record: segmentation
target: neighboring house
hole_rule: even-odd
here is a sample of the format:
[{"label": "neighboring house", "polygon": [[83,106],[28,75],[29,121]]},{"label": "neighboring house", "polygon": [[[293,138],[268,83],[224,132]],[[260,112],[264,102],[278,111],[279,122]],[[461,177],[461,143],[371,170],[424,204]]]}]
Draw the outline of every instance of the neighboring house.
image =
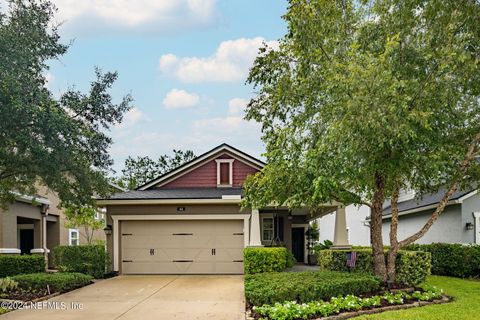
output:
[{"label": "neighboring house", "polygon": [[[344,207],[339,204],[333,203],[323,206],[313,217],[307,209],[289,211],[286,207],[250,208],[241,208],[240,204],[243,194],[242,185],[248,175],[254,174],[263,168],[263,162],[241,151],[226,144],[222,144],[185,164],[131,191],[115,194],[109,198],[98,201],[99,205],[105,206],[107,210],[107,247],[112,258],[113,270],[125,274],[243,274],[243,248],[250,246],[286,246],[300,262],[306,261],[306,231],[309,221],[321,215],[337,210],[340,215],[345,215]],[[337,244],[342,245],[346,240],[346,226],[337,238]]]},{"label": "neighboring house", "polygon": [[[465,191],[457,191],[451,197],[444,211],[426,234],[415,243],[426,244],[438,242],[472,244],[480,244],[480,197],[477,188]],[[401,192],[399,199],[399,218],[398,235],[399,241],[415,233],[424,225],[435,209],[445,192],[443,190],[434,194],[426,195],[421,198],[416,198],[413,191]],[[346,215],[349,243],[353,245],[370,245],[369,224],[370,209],[366,206],[355,207],[351,205],[346,208]],[[327,215],[319,218],[320,240],[333,239],[333,232],[335,219],[335,215]],[[389,238],[391,214],[391,205],[387,202],[384,206],[383,231],[382,229],[384,245],[389,245]]]},{"label": "neighboring house", "polygon": [[[367,206],[361,205],[363,206],[348,205],[346,208],[346,217],[347,235],[348,243],[352,245],[363,246],[370,246],[370,229],[368,219],[370,215],[370,208]],[[331,213],[319,218],[317,221],[319,229],[319,239],[321,243],[327,240],[334,241],[335,214]]]},{"label": "neighboring house", "polygon": [[[472,189],[465,191],[458,191],[453,194],[443,212],[425,235],[415,243],[425,244],[437,242],[472,244],[480,244],[480,196],[477,189]],[[432,214],[445,192],[444,190],[437,193],[423,196],[421,199],[416,199],[413,193],[403,193],[404,198],[399,200],[399,217],[398,238],[403,239],[418,231],[425,223]],[[384,242],[388,242],[391,212],[391,208],[388,204],[384,210],[383,236]]]},{"label": "neighboring house", "polygon": [[[42,254],[47,248],[50,252],[56,245],[75,245],[86,244],[86,240],[81,230],[75,229],[69,229],[65,227],[66,219],[62,210],[58,208],[60,201],[56,193],[49,190],[43,186],[37,187],[37,196],[31,196],[18,195],[15,202],[9,205],[6,210],[0,210],[0,254],[26,254],[35,253]],[[96,240],[105,240],[105,234],[103,230],[96,230],[93,238]],[[98,219],[104,219],[104,213],[99,212]],[[111,185],[114,190],[119,191],[118,187]]]}]

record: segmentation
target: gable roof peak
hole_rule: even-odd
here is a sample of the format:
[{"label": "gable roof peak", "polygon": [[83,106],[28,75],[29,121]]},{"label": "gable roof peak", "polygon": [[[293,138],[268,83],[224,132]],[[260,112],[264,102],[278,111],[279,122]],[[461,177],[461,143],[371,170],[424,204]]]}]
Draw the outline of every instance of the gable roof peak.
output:
[{"label": "gable roof peak", "polygon": [[263,168],[265,164],[264,162],[234,147],[226,143],[222,143],[216,147],[204,153],[176,168],[136,188],[135,190],[146,190],[160,183],[161,182],[174,176],[181,172],[200,164],[215,155],[224,151],[229,153],[237,157],[245,160],[252,165],[258,169]]}]

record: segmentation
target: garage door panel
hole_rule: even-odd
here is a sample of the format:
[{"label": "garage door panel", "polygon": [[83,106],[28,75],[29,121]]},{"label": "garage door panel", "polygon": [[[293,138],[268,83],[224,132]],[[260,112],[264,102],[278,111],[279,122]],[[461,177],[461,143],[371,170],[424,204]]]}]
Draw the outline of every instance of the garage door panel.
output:
[{"label": "garage door panel", "polygon": [[188,221],[122,221],[122,235],[122,251],[122,272],[126,274],[213,274],[217,273],[234,274],[243,274],[243,220],[212,220]]}]

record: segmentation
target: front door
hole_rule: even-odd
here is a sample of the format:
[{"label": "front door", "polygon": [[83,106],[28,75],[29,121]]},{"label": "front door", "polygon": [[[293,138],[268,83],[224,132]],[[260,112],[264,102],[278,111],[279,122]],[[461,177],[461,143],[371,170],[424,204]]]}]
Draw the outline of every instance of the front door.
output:
[{"label": "front door", "polygon": [[31,249],[35,248],[34,247],[34,230],[32,229],[21,229],[20,232],[20,246],[21,254],[30,254]]},{"label": "front door", "polygon": [[292,252],[297,262],[301,262],[302,263],[304,262],[305,246],[305,229],[302,227],[296,227],[292,228]]}]

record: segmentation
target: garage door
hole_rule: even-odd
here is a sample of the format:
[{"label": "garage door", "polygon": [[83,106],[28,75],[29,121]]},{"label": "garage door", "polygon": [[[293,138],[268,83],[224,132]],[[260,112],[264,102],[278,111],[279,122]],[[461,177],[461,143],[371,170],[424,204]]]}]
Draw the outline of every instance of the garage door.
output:
[{"label": "garage door", "polygon": [[122,273],[127,274],[243,274],[243,248],[244,244],[243,227],[243,220],[209,220],[187,221],[123,221],[121,225]]}]

